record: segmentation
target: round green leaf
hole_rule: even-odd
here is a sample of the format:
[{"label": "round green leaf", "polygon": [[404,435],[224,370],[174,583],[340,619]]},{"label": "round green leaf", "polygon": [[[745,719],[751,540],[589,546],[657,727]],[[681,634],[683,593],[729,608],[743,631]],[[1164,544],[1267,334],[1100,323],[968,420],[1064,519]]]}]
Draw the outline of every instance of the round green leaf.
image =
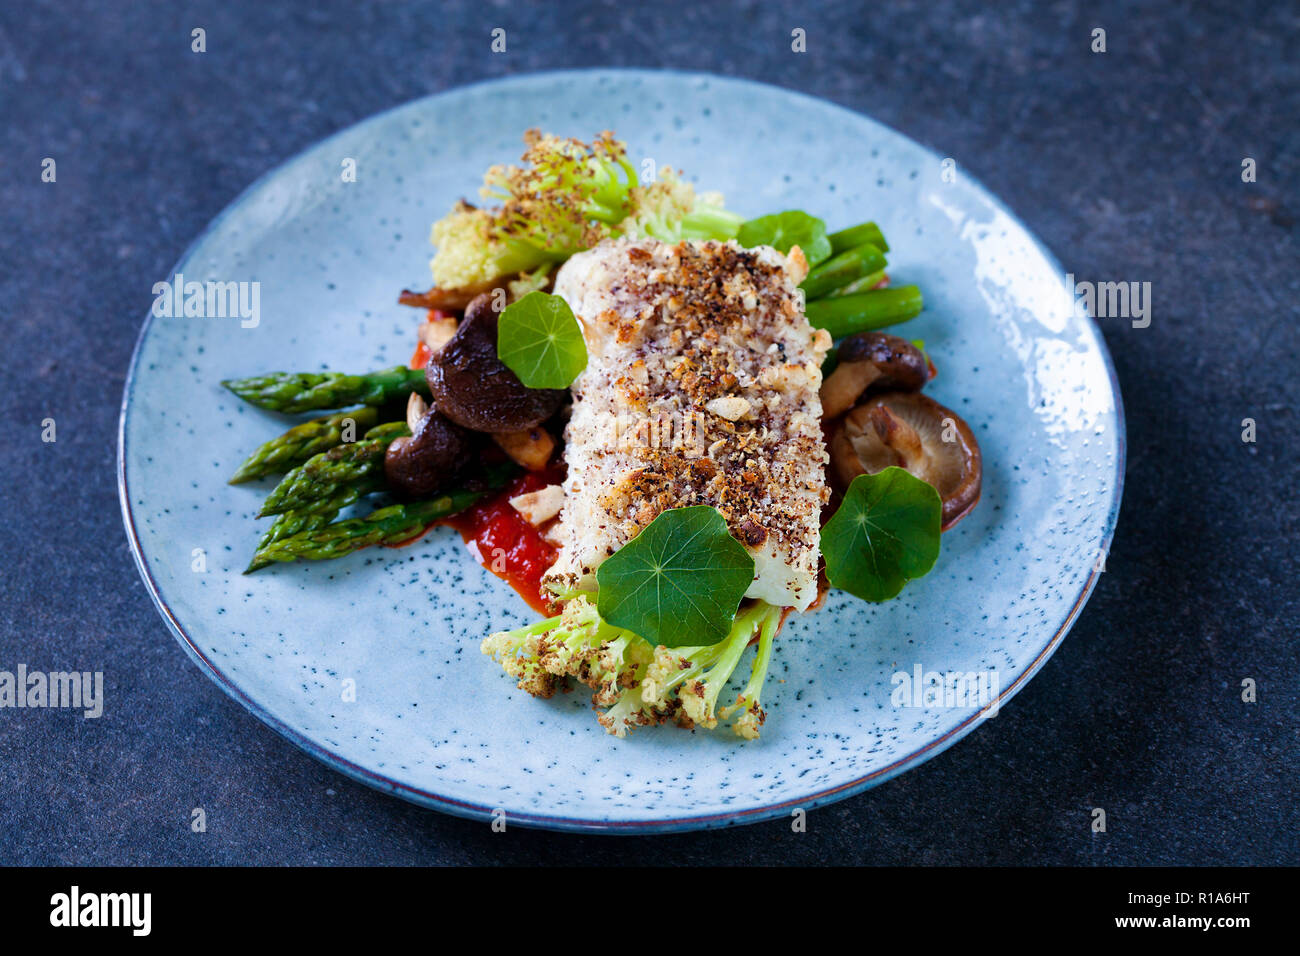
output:
[{"label": "round green leaf", "polygon": [[882,602],[897,596],[907,581],[929,573],[939,555],[942,502],[935,488],[901,468],[891,466],[874,475],[859,475],[853,480],[839,508],[821,531],[821,549],[830,583],[867,601]]},{"label": "round green leaf", "polygon": [[799,210],[792,210],[756,218],[742,224],[737,235],[737,241],[746,248],[762,245],[769,245],[786,254],[796,245],[800,247],[810,266],[814,266],[831,256],[832,246],[823,220]]},{"label": "round green leaf", "polygon": [[519,378],[527,388],[567,388],[586,367],[588,357],[581,329],[569,306],[562,297],[534,290],[504,308],[498,322],[498,356]]},{"label": "round green leaf", "polygon": [[754,579],[755,562],[743,546],[731,536],[722,516],[710,506],[693,506],[664,511],[628,543],[597,568],[598,595],[597,606],[601,617],[612,626],[632,631],[654,645],[671,647],[711,645],[726,638],[740,602]]}]

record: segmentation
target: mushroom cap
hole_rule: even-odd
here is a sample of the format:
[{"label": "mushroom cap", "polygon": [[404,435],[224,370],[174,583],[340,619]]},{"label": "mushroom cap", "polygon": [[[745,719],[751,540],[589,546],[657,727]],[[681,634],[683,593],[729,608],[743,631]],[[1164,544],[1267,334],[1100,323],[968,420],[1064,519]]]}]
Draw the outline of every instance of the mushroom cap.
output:
[{"label": "mushroom cap", "polygon": [[882,332],[863,332],[846,338],[836,348],[840,363],[868,362],[881,373],[871,384],[879,390],[917,391],[921,389],[932,376],[931,369],[924,353],[909,341],[898,336]]},{"label": "mushroom cap", "polygon": [[832,466],[839,481],[846,487],[858,474],[874,474],[891,466],[899,466],[935,487],[943,501],[941,528],[946,531],[974,508],[979,499],[982,485],[982,456],[972,430],[960,416],[921,393],[900,391],[873,396],[847,413],[832,435],[830,453]]},{"label": "mushroom cap", "polygon": [[487,294],[471,301],[454,335],[430,360],[425,371],[435,406],[450,420],[466,428],[486,432],[512,432],[531,428],[550,418],[561,406],[569,393],[564,389],[529,389],[499,358],[497,352],[498,317]]},{"label": "mushroom cap", "polygon": [[832,418],[851,408],[869,389],[877,392],[893,390],[919,391],[934,374],[934,369],[922,351],[904,338],[881,332],[865,332],[845,338],[837,348],[838,364],[824,382],[821,394],[824,416]]},{"label": "mushroom cap", "polygon": [[393,490],[406,497],[419,498],[434,495],[455,481],[467,463],[472,459],[473,434],[432,409],[425,413],[410,437],[400,437],[391,442],[385,454],[384,465],[386,479]]}]

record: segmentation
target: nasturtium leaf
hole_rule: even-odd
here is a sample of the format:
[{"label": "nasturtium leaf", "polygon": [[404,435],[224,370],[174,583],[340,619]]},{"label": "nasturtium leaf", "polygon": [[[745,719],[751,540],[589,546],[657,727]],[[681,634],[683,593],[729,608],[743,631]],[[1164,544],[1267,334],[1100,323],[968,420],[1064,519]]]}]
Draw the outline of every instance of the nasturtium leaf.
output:
[{"label": "nasturtium leaf", "polygon": [[755,561],[730,533],[719,511],[709,506],[689,506],[663,512],[597,569],[597,608],[602,618],[611,625],[634,632],[652,644],[670,647],[711,645],[728,635],[739,604],[754,579]]},{"label": "nasturtium leaf", "polygon": [[498,320],[498,356],[528,388],[567,388],[586,367],[588,357],[581,329],[569,306],[562,297],[534,290],[505,308]]},{"label": "nasturtium leaf", "polygon": [[900,468],[891,466],[874,475],[855,476],[838,510],[821,530],[821,547],[830,584],[867,601],[882,602],[897,596],[907,581],[928,574],[939,555],[942,503],[936,488]]},{"label": "nasturtium leaf", "polygon": [[832,246],[823,220],[799,210],[790,210],[753,219],[742,224],[737,235],[738,243],[747,248],[762,245],[769,245],[786,254],[796,245],[800,247],[811,268],[830,257]]}]

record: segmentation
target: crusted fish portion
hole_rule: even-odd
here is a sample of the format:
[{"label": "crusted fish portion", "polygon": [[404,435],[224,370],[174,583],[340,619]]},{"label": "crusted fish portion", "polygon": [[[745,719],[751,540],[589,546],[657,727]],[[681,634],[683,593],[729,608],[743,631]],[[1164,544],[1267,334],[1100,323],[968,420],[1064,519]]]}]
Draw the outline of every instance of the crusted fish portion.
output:
[{"label": "crusted fish portion", "polygon": [[801,311],[797,288],[808,267],[799,249],[787,256],[768,246],[745,250],[733,242],[664,242],[612,239],[571,258],[558,273],[555,292],[566,300],[582,325],[590,361],[573,387],[574,406],[566,432],[567,477],[558,533],[559,557],[542,581],[557,596],[595,590],[597,567],[665,509],[698,504],[715,506],[756,561],[756,576],[746,596],[804,611],[816,599],[821,509],[830,496],[824,480],[827,455],[820,424],[821,364],[831,343],[828,333],[812,328]]}]

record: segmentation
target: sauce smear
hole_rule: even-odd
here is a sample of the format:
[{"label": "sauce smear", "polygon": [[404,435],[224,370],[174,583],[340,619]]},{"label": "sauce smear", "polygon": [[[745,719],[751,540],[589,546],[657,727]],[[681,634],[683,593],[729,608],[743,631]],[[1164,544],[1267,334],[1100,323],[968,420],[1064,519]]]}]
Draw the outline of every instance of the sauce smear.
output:
[{"label": "sauce smear", "polygon": [[541,593],[541,578],[557,558],[557,549],[542,538],[539,532],[508,503],[511,497],[558,483],[563,479],[558,468],[551,466],[542,471],[524,473],[499,492],[460,514],[447,519],[446,523],[457,529],[466,543],[473,545],[480,563],[514,588],[531,608],[547,616],[547,601]]},{"label": "sauce smear", "polygon": [[414,370],[424,369],[427,366],[432,355],[431,351],[425,343],[421,341],[417,345],[412,357],[409,363],[409,367]]}]

